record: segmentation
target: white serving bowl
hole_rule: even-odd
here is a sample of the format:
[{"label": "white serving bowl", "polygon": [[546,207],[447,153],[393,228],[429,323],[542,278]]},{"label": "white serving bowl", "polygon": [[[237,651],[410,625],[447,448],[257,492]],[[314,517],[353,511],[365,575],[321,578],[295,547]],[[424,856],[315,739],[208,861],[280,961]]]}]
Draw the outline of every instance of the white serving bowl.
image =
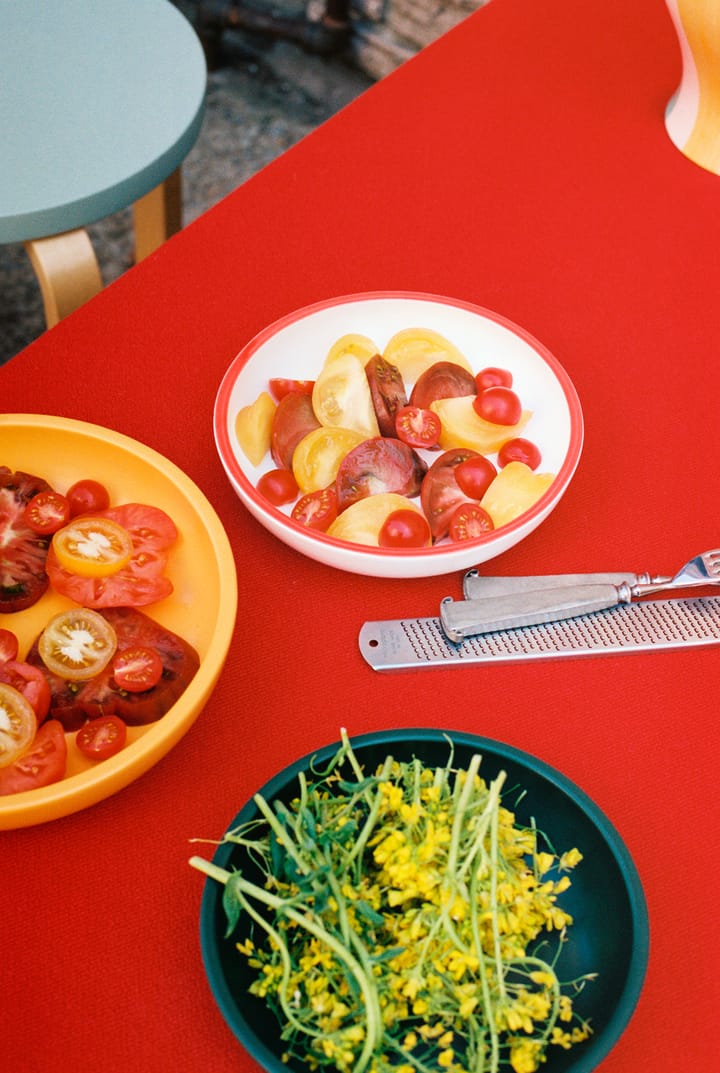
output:
[{"label": "white serving bowl", "polygon": [[[263,330],[242,348],[227,370],[217,393],[214,414],[214,431],[217,450],[231,484],[250,513],[277,538],[306,556],[347,572],[390,578],[413,578],[462,571],[493,558],[513,547],[539,526],[560,501],[577,467],[583,443],[583,419],[580,403],[570,378],[555,357],[526,331],[497,314],[464,301],[427,294],[400,292],[373,292],[329,299],[290,313]],[[275,467],[268,453],[258,467],[251,464],[238,445],[234,425],[239,410],[255,401],[273,377],[316,380],[330,347],[342,336],[353,333],[372,338],[381,352],[394,333],[406,328],[425,328],[441,334],[464,354],[475,373],[488,365],[512,370],[514,388],[533,417],[522,433],[538,445],[542,453],[541,472],[552,472],[556,478],[532,508],[508,524],[471,541],[457,542],[444,541],[422,549],[388,549],[342,541],[302,526],[290,517],[290,508],[274,507],[255,488],[262,473]],[[438,454],[424,453],[429,462]]]}]

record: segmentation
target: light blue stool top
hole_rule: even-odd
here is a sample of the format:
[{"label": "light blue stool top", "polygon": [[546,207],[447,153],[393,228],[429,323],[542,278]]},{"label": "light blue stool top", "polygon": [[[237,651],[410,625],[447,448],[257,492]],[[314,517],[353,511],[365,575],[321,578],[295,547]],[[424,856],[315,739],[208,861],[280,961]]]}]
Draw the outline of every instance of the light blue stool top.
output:
[{"label": "light blue stool top", "polygon": [[127,207],[160,184],[181,164],[197,137],[203,117],[207,72],[203,50],[192,26],[168,0],[0,0],[0,243],[21,242],[79,228]]}]

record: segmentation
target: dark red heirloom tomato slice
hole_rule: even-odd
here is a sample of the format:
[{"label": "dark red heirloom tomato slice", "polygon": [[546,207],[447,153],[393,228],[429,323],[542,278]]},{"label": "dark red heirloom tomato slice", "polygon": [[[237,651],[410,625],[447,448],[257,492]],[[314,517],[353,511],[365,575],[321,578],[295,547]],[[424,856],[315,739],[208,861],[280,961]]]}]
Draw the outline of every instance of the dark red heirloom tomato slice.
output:
[{"label": "dark red heirloom tomato slice", "polygon": [[511,388],[513,383],[513,374],[508,370],[497,367],[486,367],[478,372],[475,377],[475,381],[478,393],[479,393],[491,387],[501,386]]},{"label": "dark red heirloom tomato slice", "polygon": [[94,514],[108,509],[110,502],[109,494],[104,485],[94,479],[83,479],[74,483],[65,493],[70,506],[70,516],[75,517],[81,514],[89,513]]},{"label": "dark red heirloom tomato slice", "polygon": [[373,407],[377,420],[379,430],[382,436],[393,437],[397,435],[395,422],[398,411],[408,403],[404,382],[399,369],[377,353],[365,364],[365,371],[370,390]]},{"label": "dark red heirloom tomato slice", "polygon": [[0,628],[0,663],[10,660],[14,660],[18,654],[19,644],[17,636],[10,629]]},{"label": "dark red heirloom tomato slice", "polygon": [[431,534],[429,525],[424,515],[419,511],[411,509],[400,509],[389,514],[381,528],[378,540],[380,547],[391,548],[414,548],[425,547],[431,543]]},{"label": "dark red heirloom tomato slice", "polygon": [[53,534],[66,525],[70,517],[70,504],[66,497],[54,491],[48,491],[39,493],[31,499],[25,508],[24,517],[28,525],[34,532],[42,535]]},{"label": "dark red heirloom tomato slice", "polygon": [[267,471],[259,479],[256,487],[258,492],[271,503],[278,506],[292,502],[297,496],[299,491],[298,486],[293,474],[289,469],[281,468]]},{"label": "dark red heirloom tomato slice", "polygon": [[293,508],[291,515],[293,519],[309,528],[325,533],[338,515],[338,506],[337,493],[334,485],[326,488],[308,493],[300,498]]},{"label": "dark red heirloom tomato slice", "polygon": [[34,789],[52,784],[62,779],[65,774],[67,759],[67,746],[63,726],[55,719],[47,721],[40,726],[30,747],[10,765],[0,769],[0,795],[7,795]]},{"label": "dark red heirloom tomato slice", "polygon": [[521,437],[516,437],[503,444],[498,453],[498,462],[501,468],[513,461],[523,462],[533,470],[537,469],[541,461],[541,453],[539,449],[533,442]]},{"label": "dark red heirloom tomato slice", "polygon": [[497,474],[497,469],[485,455],[477,455],[460,463],[455,470],[455,478],[459,487],[470,499],[481,501],[490,484]]},{"label": "dark red heirloom tomato slice", "polygon": [[437,446],[442,428],[440,418],[434,411],[423,409],[414,405],[407,405],[400,409],[396,416],[395,424],[397,437],[403,442],[412,447],[430,449]]},{"label": "dark red heirloom tomato slice", "polygon": [[474,376],[463,367],[451,362],[440,361],[435,363],[422,373],[413,387],[410,398],[410,403],[423,409],[429,409],[431,402],[444,398],[469,396],[476,394],[476,386]]},{"label": "dark red heirloom tomato slice", "polygon": [[107,759],[121,751],[127,741],[127,728],[123,720],[116,716],[110,715],[91,720],[87,723],[76,733],[75,740],[77,747],[82,754],[91,760],[98,761]]},{"label": "dark red heirloom tomato slice", "polygon": [[156,649],[141,645],[129,647],[117,652],[112,662],[113,679],[118,688],[130,692],[142,692],[157,685],[163,674],[163,664],[159,654]]},{"label": "dark red heirloom tomato slice", "polygon": [[473,407],[478,415],[485,420],[494,424],[505,425],[516,425],[522,417],[522,405],[518,396],[509,388],[501,386],[489,388],[477,395],[473,402]]},{"label": "dark red heirloom tomato slice", "polygon": [[427,465],[414,450],[397,439],[375,437],[362,442],[348,453],[339,466],[336,481],[339,513],[358,500],[377,493],[392,492],[411,497],[418,495]]},{"label": "dark red heirloom tomato slice", "polygon": [[48,714],[51,698],[50,689],[44,673],[40,668],[24,661],[9,660],[0,665],[0,681],[12,686],[22,694],[34,710],[38,723],[45,719]]},{"label": "dark red heirloom tomato slice", "polygon": [[[100,612],[116,632],[118,652],[138,645],[156,649],[162,662],[162,677],[155,687],[142,692],[131,693],[118,687],[113,678],[112,662],[96,677],[86,682],[69,681],[44,669],[51,693],[50,716],[60,720],[67,731],[76,730],[90,718],[113,714],[118,716],[130,725],[143,725],[157,720],[171,707],[193,678],[199,666],[199,655],[186,640],[134,607],[105,608]],[[43,667],[37,638],[27,655],[27,662]]]},{"label": "dark red heirloom tomato slice", "polygon": [[48,588],[48,579],[45,568],[50,536],[37,534],[30,528],[24,516],[25,509],[29,501],[41,492],[53,491],[48,482],[41,478],[20,471],[14,472],[5,466],[0,466],[0,613],[14,613],[25,609],[36,603]]},{"label": "dark red heirloom tomato slice", "polygon": [[288,393],[295,393],[311,395],[315,382],[312,380],[303,380],[287,378],[271,378],[269,381],[269,388],[272,395],[276,402],[280,402]]},{"label": "dark red heirloom tomato slice", "polygon": [[311,396],[304,393],[290,392],[280,400],[274,414],[271,429],[271,456],[276,466],[288,469],[292,469],[292,459],[296,446],[307,434],[321,426],[313,409]]},{"label": "dark red heirloom tomato slice", "polygon": [[463,541],[474,540],[493,530],[494,526],[491,516],[477,503],[465,503],[456,508],[450,519],[449,528],[449,536],[451,540],[459,542]]},{"label": "dark red heirloom tomato slice", "polygon": [[445,451],[433,462],[423,480],[421,490],[421,503],[423,511],[429,523],[434,540],[440,540],[448,534],[451,515],[459,505],[470,500],[460,487],[456,479],[456,468],[468,458],[480,457],[478,452],[464,448]]}]

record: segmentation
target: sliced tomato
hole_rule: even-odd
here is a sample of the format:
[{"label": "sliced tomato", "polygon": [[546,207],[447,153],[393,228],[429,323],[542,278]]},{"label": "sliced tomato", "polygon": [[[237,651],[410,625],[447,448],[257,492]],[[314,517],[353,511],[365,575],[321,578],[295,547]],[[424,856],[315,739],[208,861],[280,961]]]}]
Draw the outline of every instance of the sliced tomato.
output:
[{"label": "sliced tomato", "polygon": [[82,754],[93,761],[101,761],[116,755],[125,746],[127,738],[127,726],[118,716],[108,715],[92,720],[87,723],[76,733],[75,740],[77,747]]},{"label": "sliced tomato", "polygon": [[48,714],[51,699],[49,685],[42,671],[38,668],[24,661],[19,661],[12,659],[0,664],[0,681],[12,686],[20,692],[30,704],[35,713],[38,723],[42,722]]},{"label": "sliced tomato", "polygon": [[433,543],[429,525],[426,518],[420,511],[409,509],[400,509],[389,514],[385,519],[379,533],[379,546],[389,548],[415,548],[427,546]]},{"label": "sliced tomato", "polygon": [[73,682],[84,681],[101,673],[112,659],[117,647],[117,638],[113,629],[104,617],[95,611],[85,608],[73,608],[56,615],[49,621],[39,639],[39,653],[46,668],[52,673]]},{"label": "sliced tomato", "polygon": [[433,462],[423,480],[421,490],[421,504],[429,523],[434,540],[438,540],[448,535],[450,519],[454,511],[461,503],[471,501],[458,484],[455,474],[457,467],[468,458],[478,457],[478,453],[467,448],[445,451]]},{"label": "sliced tomato", "polygon": [[342,461],[351,450],[363,442],[363,436],[358,432],[345,428],[336,428],[321,426],[311,431],[298,443],[293,456],[293,473],[301,492],[306,493],[326,488],[335,481]]},{"label": "sliced tomato", "polygon": [[339,512],[361,499],[381,493],[395,493],[411,498],[419,493],[427,465],[413,449],[398,439],[377,437],[362,442],[345,456],[338,469],[336,482]]},{"label": "sliced tomato", "polygon": [[456,508],[451,517],[449,525],[449,536],[452,541],[465,541],[478,539],[495,528],[491,516],[477,503],[465,503]]},{"label": "sliced tomato", "polygon": [[76,482],[67,490],[66,495],[70,508],[70,516],[75,517],[81,514],[102,512],[110,506],[110,496],[104,485],[95,480],[87,478]]},{"label": "sliced tomato", "polygon": [[308,493],[300,498],[293,508],[291,516],[295,520],[309,528],[325,533],[337,516],[338,510],[336,487],[332,485],[322,489]]},{"label": "sliced tomato", "polygon": [[297,483],[291,471],[283,468],[266,471],[259,479],[256,487],[259,493],[272,504],[279,506],[292,502],[297,496],[299,491]]},{"label": "sliced tomato", "polygon": [[131,535],[133,550],[130,561],[118,572],[105,578],[82,577],[62,568],[51,546],[47,559],[47,569],[54,589],[81,606],[90,608],[147,606],[172,594],[173,584],[164,572],[167,564],[167,550],[177,538],[177,529],[171,518],[159,508],[141,504],[126,504],[106,510],[103,515],[116,522]]},{"label": "sliced tomato", "polygon": [[[119,651],[139,645],[155,649],[159,654],[163,667],[162,677],[154,688],[138,693],[130,693],[119,688],[113,679],[112,665],[108,664],[100,674],[86,682],[74,682],[45,670],[51,693],[50,716],[60,720],[67,731],[76,730],[89,719],[114,713],[130,725],[144,725],[160,718],[183,692],[198,670],[199,656],[193,647],[181,637],[134,607],[104,608],[101,613],[115,632]],[[26,657],[29,663],[45,668],[39,652],[39,639],[36,639]]]},{"label": "sliced tomato", "polygon": [[289,393],[279,401],[272,420],[270,447],[271,456],[276,466],[291,470],[295,448],[308,433],[320,427],[320,423],[315,414],[310,395],[303,393]]},{"label": "sliced tomato", "polygon": [[403,442],[414,448],[432,449],[437,446],[441,432],[441,422],[439,416],[432,411],[412,405],[406,405],[397,412],[395,424],[397,437]]},{"label": "sliced tomato", "polygon": [[275,400],[278,404],[287,394],[294,393],[311,395],[314,385],[314,380],[305,380],[286,378],[271,378],[268,385],[271,393]]},{"label": "sliced tomato", "polygon": [[5,466],[0,466],[0,613],[15,613],[33,605],[48,589],[48,578],[45,568],[50,536],[37,534],[30,528],[24,516],[25,509],[30,500],[41,492],[52,491],[51,486],[44,479],[20,471],[14,472]]},{"label": "sliced tomato", "polygon": [[375,437],[380,433],[365,369],[366,363],[348,350],[326,360],[317,378],[312,395],[313,409],[322,426],[349,429],[359,433],[364,438]]},{"label": "sliced tomato", "polygon": [[4,628],[0,628],[0,663],[10,660],[14,660],[18,654],[19,644],[17,636],[11,630]]},{"label": "sliced tomato", "polygon": [[142,645],[135,645],[123,649],[115,654],[112,664],[112,672],[114,680],[119,689],[132,693],[141,692],[155,687],[161,679],[163,672],[163,664],[157,649]]},{"label": "sliced tomato", "polygon": [[428,409],[431,403],[439,399],[475,395],[476,387],[474,378],[466,368],[453,362],[439,361],[434,364],[421,375],[414,385],[410,398],[410,403],[422,409]]},{"label": "sliced tomato", "polygon": [[55,533],[67,523],[70,517],[70,504],[66,497],[54,491],[39,492],[25,507],[24,517],[28,525],[33,532],[43,535]]},{"label": "sliced tomato", "polygon": [[42,723],[29,747],[10,765],[0,769],[0,796],[23,792],[50,785],[62,779],[65,775],[67,759],[67,745],[64,730],[59,721],[52,719]]},{"label": "sliced tomato", "polygon": [[396,414],[408,403],[404,382],[399,368],[377,353],[365,364],[365,371],[370,389],[372,402],[381,436],[396,437]]},{"label": "sliced tomato", "polygon": [[542,458],[540,450],[533,442],[522,437],[516,437],[503,444],[498,453],[498,462],[501,469],[513,461],[525,463],[532,470],[536,470],[540,465]]},{"label": "sliced tomato", "polygon": [[53,551],[61,567],[71,573],[90,578],[100,578],[114,575],[129,562],[133,552],[133,543],[129,532],[115,521],[103,515],[82,515],[54,533],[52,544]]},{"label": "sliced tomato", "polygon": [[37,721],[33,708],[20,691],[4,682],[0,682],[0,769],[10,765],[30,746],[36,733]]}]

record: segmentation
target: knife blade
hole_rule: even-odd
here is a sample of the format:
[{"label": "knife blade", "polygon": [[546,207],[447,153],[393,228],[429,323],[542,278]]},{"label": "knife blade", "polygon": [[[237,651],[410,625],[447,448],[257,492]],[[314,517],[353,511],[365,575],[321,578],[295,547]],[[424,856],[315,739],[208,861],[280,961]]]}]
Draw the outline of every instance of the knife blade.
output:
[{"label": "knife blade", "polygon": [[600,584],[628,585],[666,582],[670,577],[653,576],[647,573],[617,572],[581,573],[549,575],[516,576],[483,576],[475,568],[465,574],[463,580],[463,594],[466,599],[472,599],[510,595],[518,593],[569,585]]}]

